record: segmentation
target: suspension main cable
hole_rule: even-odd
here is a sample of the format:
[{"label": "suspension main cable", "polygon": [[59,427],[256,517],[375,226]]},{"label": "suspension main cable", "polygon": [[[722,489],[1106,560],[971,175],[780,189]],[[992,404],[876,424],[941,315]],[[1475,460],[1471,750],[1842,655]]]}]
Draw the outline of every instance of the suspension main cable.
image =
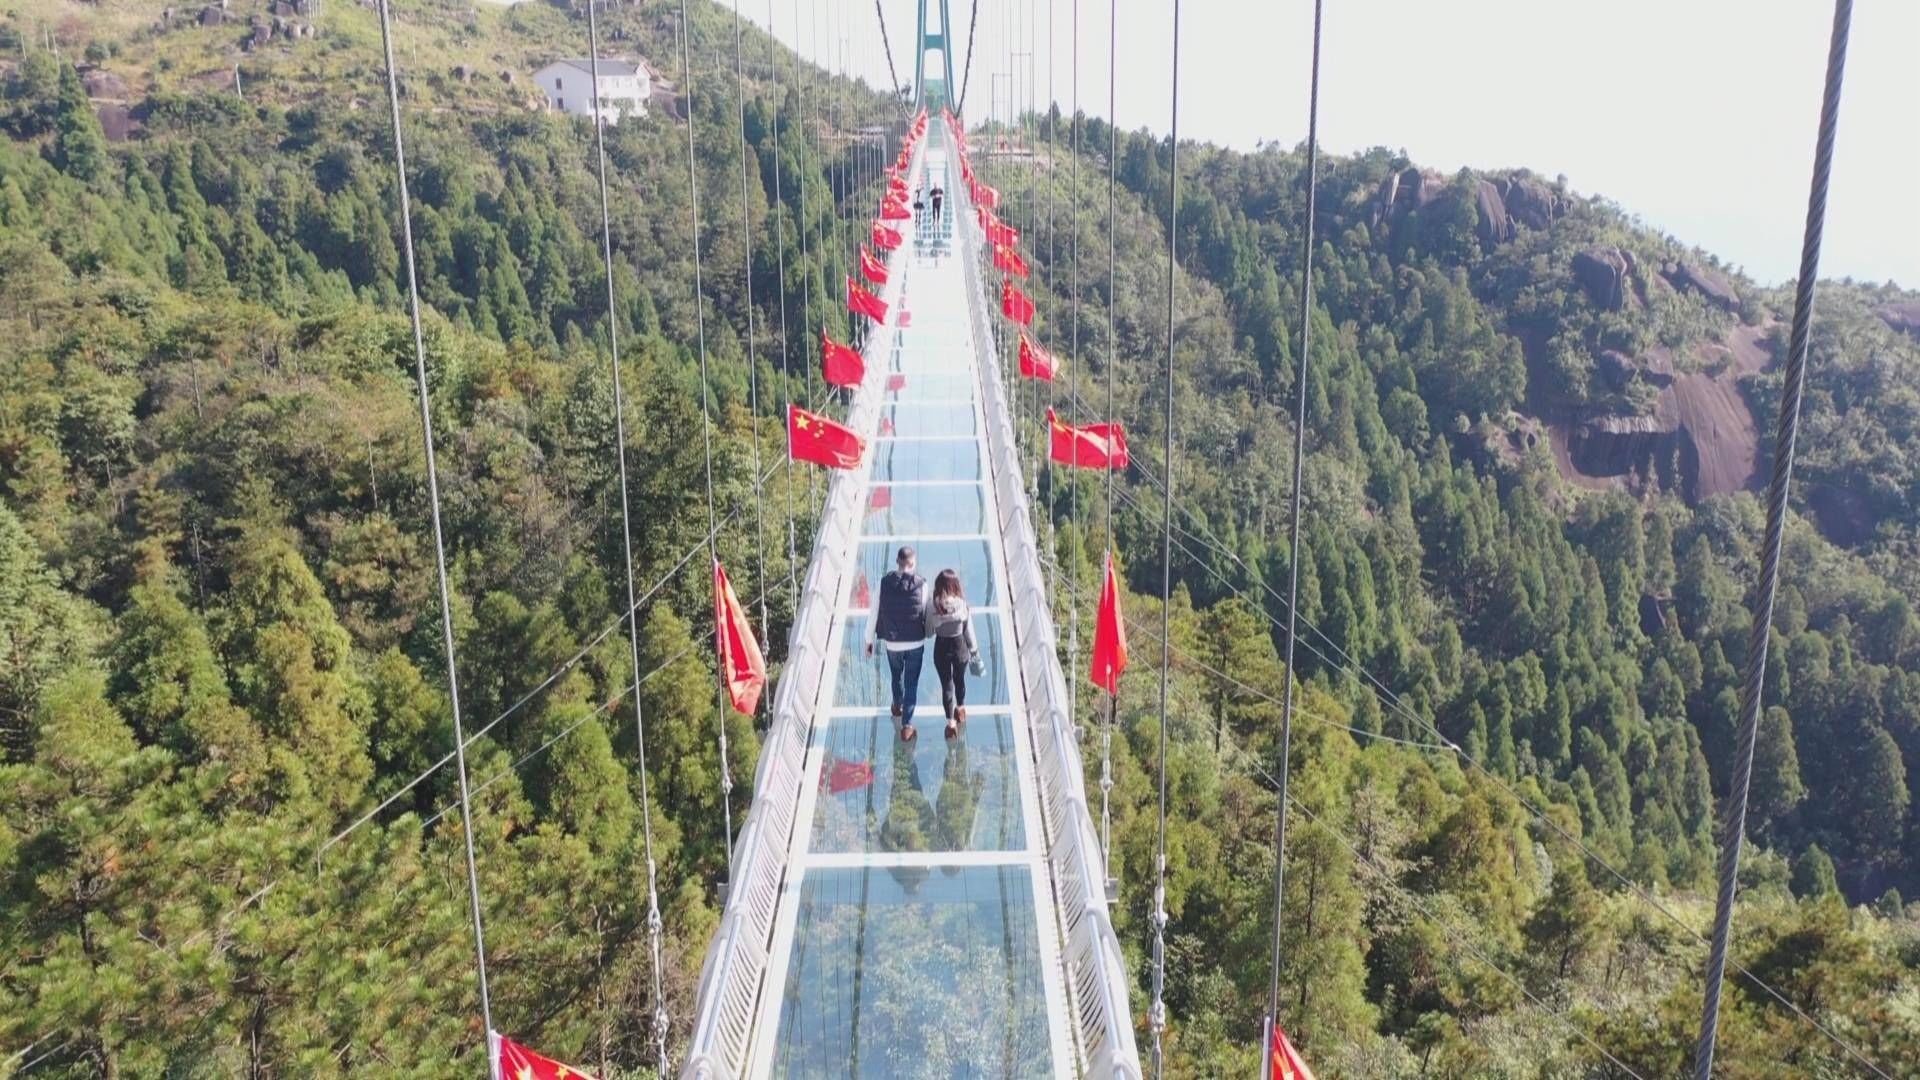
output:
[{"label": "suspension main cable", "polygon": [[[687,0],[680,0],[682,64],[686,82],[688,167],[690,187],[690,217],[694,263],[693,287],[701,388],[702,426],[707,512],[709,524],[708,543],[712,566],[719,567],[713,474],[712,443],[713,421],[708,357],[705,338],[703,274],[700,247],[700,220],[698,174],[696,156],[696,113],[690,25]],[[726,712],[722,691],[716,684],[716,723],[726,864],[731,865],[733,841],[730,795],[733,785],[728,758]]]},{"label": "suspension main cable", "polygon": [[475,853],[453,619],[435,451],[435,443],[405,158],[399,84],[393,46],[390,0],[377,0],[390,110],[398,207],[406,268],[417,396],[422,428],[444,656],[458,776],[464,852],[481,1014],[485,1032],[493,1031],[482,906]]},{"label": "suspension main cable", "polygon": [[[625,424],[625,404],[619,345],[619,326],[612,247],[605,136],[607,124],[603,116],[600,95],[597,16],[593,0],[588,0],[587,11],[597,174],[602,228],[602,243],[608,307],[608,335],[621,518],[623,566],[628,605],[627,622],[630,669],[639,672],[639,627],[632,538],[633,533]],[[657,865],[651,819],[649,778],[646,754],[646,729],[643,704],[638,693],[632,696],[643,827],[643,850],[647,871],[647,933],[649,942],[653,1042],[661,1076],[667,1076],[670,1065],[667,1048],[669,1017],[664,1004],[663,922],[658,902]]]},{"label": "suspension main cable", "polygon": [[1173,0],[1171,53],[1170,197],[1168,209],[1167,252],[1166,331],[1164,461],[1166,479],[1163,517],[1161,615],[1162,661],[1160,674],[1157,770],[1158,794],[1155,877],[1153,894],[1151,1003],[1149,1015],[1155,1080],[1164,1076],[1164,1035],[1167,1019],[1164,997],[1167,864],[1168,744],[1168,692],[1171,663],[1171,636],[1170,632],[1173,494],[1175,399],[1174,357],[1179,179],[1178,157],[1180,0]]},{"label": "suspension main cable", "polygon": [[[1314,0],[1314,8],[1306,172],[1306,201],[1302,235],[1302,283],[1299,320],[1300,344],[1298,364],[1289,526],[1288,606],[1283,635],[1284,661],[1280,739],[1276,764],[1280,792],[1275,813],[1273,915],[1269,994],[1265,1019],[1268,1042],[1278,1019],[1279,986],[1282,951],[1288,793],[1292,723],[1297,680],[1295,670],[1301,537],[1300,533],[1310,357],[1312,296],[1312,265],[1317,185],[1317,122],[1319,94],[1322,1]],[[1271,1070],[1270,1057],[1262,1048],[1263,1071]]]},{"label": "suspension main cable", "polygon": [[1783,532],[1801,412],[1819,261],[1852,10],[1852,0],[1836,0],[1831,35],[1784,379],[1749,642],[1740,695],[1740,715],[1730,796],[1723,822],[1716,905],[1704,985],[1702,1017],[1695,1052],[1694,1080],[1711,1080],[1722,992],[1748,805],[1758,722],[1761,711],[1783,542]]}]

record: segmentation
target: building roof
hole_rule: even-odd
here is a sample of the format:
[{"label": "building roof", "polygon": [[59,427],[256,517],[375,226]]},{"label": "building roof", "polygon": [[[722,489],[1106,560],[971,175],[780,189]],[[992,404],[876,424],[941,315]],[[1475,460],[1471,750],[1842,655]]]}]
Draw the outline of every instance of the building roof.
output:
[{"label": "building roof", "polygon": [[[617,77],[632,76],[641,72],[641,67],[633,62],[605,58],[601,58],[598,63],[600,77]],[[553,61],[548,66],[559,64],[569,66],[589,75],[592,71],[592,61],[585,58],[564,58]]]}]

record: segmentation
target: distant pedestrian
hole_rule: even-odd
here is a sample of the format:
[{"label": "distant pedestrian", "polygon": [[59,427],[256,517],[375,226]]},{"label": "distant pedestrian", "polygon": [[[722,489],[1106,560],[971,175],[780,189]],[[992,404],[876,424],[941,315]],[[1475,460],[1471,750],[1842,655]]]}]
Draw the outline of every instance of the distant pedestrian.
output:
[{"label": "distant pedestrian", "polygon": [[945,734],[948,739],[955,739],[966,720],[966,680],[970,669],[974,675],[984,674],[984,664],[979,655],[970,612],[960,578],[954,569],[944,569],[936,578],[926,614],[926,633],[934,638],[934,663],[941,686],[943,707],[947,720]]},{"label": "distant pedestrian", "polygon": [[917,697],[917,689],[924,658],[927,630],[928,590],[926,581],[915,573],[917,558],[912,546],[901,546],[896,555],[896,569],[882,578],[870,616],[871,637],[866,646],[867,655],[873,656],[875,642],[883,643],[891,680],[891,715],[900,721],[899,735],[902,741],[912,741],[918,736],[912,722]]},{"label": "distant pedestrian", "polygon": [[941,221],[944,196],[943,188],[936,186],[931,189],[930,197],[933,221],[937,227]]}]

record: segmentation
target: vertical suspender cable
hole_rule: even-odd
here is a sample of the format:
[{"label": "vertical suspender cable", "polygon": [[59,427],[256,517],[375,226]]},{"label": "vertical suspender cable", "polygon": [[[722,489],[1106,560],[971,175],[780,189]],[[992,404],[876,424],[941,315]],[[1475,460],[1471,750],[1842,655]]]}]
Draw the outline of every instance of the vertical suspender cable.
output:
[{"label": "vertical suspender cable", "polygon": [[1762,554],[1743,682],[1734,775],[1724,820],[1715,918],[1706,973],[1701,1027],[1695,1050],[1694,1080],[1710,1080],[1748,801],[1758,719],[1760,713],[1783,540],[1783,530],[1801,410],[1816,284],[1853,0],[1836,0],[1800,263],[1768,497]]},{"label": "vertical suspender cable", "polygon": [[[1106,417],[1110,422],[1115,416],[1117,349],[1115,326],[1116,294],[1117,129],[1116,90],[1118,0],[1110,0],[1109,51],[1109,173],[1107,334],[1106,382],[1107,396]],[[1111,794],[1114,783],[1111,762],[1111,752],[1117,709],[1117,697],[1110,697],[1102,741],[1101,792],[1101,836],[1105,877],[1112,889]],[[1113,517],[1115,470],[1108,469],[1105,476],[1105,523],[1107,558],[1110,565],[1114,554]]]},{"label": "vertical suspender cable", "polygon": [[[590,47],[589,58],[596,137],[595,145],[602,226],[602,247],[607,286],[608,329],[621,515],[623,562],[628,603],[627,616],[630,662],[636,681],[640,676],[638,614],[639,608],[634,572],[626,435],[624,424],[624,395],[619,346],[619,328],[612,252],[605,135],[599,91],[597,13],[591,0],[587,6]],[[663,983],[662,920],[657,895],[657,870],[651,826],[650,791],[646,754],[646,731],[643,702],[637,684],[632,695],[642,812],[644,854],[647,871],[647,906],[646,923],[651,961],[652,1033],[660,1075],[668,1076],[669,1062],[667,1055],[668,1015],[664,1006]]]},{"label": "vertical suspender cable", "polygon": [[1306,151],[1306,201],[1302,235],[1302,278],[1299,315],[1300,345],[1297,374],[1292,488],[1290,494],[1289,542],[1290,550],[1287,618],[1284,631],[1285,664],[1279,754],[1276,770],[1278,792],[1275,829],[1274,910],[1269,995],[1265,1020],[1268,1033],[1261,1046],[1263,1076],[1271,1067],[1271,1055],[1266,1052],[1277,1016],[1282,940],[1286,830],[1287,825],[1291,726],[1295,695],[1295,654],[1301,537],[1300,532],[1312,313],[1312,276],[1317,184],[1317,122],[1322,14],[1321,0],[1315,0],[1310,82],[1309,123]]},{"label": "vertical suspender cable", "polygon": [[[1053,505],[1059,473],[1048,460],[1047,447],[1051,432],[1042,432],[1043,437],[1035,439],[1036,469],[1036,494],[1040,493],[1040,480],[1045,480],[1044,496],[1036,500],[1038,510],[1044,520],[1050,596],[1058,595],[1058,546],[1056,542]],[[1057,123],[1056,113],[1052,106],[1054,100],[1052,55],[1053,51],[1054,0],[1048,0],[1049,84],[1048,92],[1049,112],[1047,125],[1049,153],[1048,214],[1048,261],[1046,277],[1049,288],[1053,288],[1057,280],[1057,171],[1055,167]],[[1034,384],[1035,414],[1037,420],[1042,414],[1040,403],[1044,382],[1049,405],[1054,404],[1056,397],[1051,380],[1035,379]],[[1030,162],[1038,155],[1029,155]]]},{"label": "vertical suspender cable", "polygon": [[[777,290],[780,321],[779,350],[781,377],[786,403],[791,408],[795,400],[789,360],[790,334],[787,318],[787,291],[788,287],[785,236],[778,215],[772,215],[772,228],[779,278]],[[768,70],[774,86],[771,128],[773,154],[774,206],[784,206],[779,130],[781,95],[774,34],[774,0],[768,0]],[[788,580],[790,600],[790,620],[798,607],[797,552],[794,502],[794,476],[792,455],[787,454],[785,466],[785,488]],[[762,607],[766,589],[762,582]]]},{"label": "vertical suspender cable", "polygon": [[[1070,120],[1070,152],[1071,168],[1069,190],[1070,268],[1070,401],[1078,404],[1079,326],[1078,164],[1079,160],[1078,127],[1079,114],[1078,85],[1078,28],[1079,0],[1071,0],[1071,47],[1072,113]],[[1078,732],[1079,642],[1079,605],[1077,600],[1069,599],[1069,714]],[[1078,477],[1069,476],[1069,522],[1078,527]],[[1070,594],[1077,598],[1079,558],[1068,569]],[[1082,529],[1081,541],[1084,552],[1085,535]]]},{"label": "vertical suspender cable", "polygon": [[[708,359],[704,331],[704,302],[702,264],[700,249],[699,193],[696,156],[696,115],[690,26],[687,0],[680,0],[681,42],[683,69],[686,85],[690,210],[694,264],[693,295],[695,311],[701,388],[702,426],[710,562],[718,567],[717,539],[718,534],[713,485],[712,436],[713,423]],[[731,865],[733,844],[730,795],[733,785],[728,758],[725,706],[717,703],[716,710],[725,851],[727,862]]]},{"label": "vertical suspender cable", "polygon": [[1171,661],[1170,609],[1171,603],[1172,512],[1174,491],[1174,401],[1175,277],[1177,266],[1177,223],[1179,188],[1178,153],[1178,121],[1180,0],[1174,0],[1172,39],[1170,159],[1170,190],[1167,239],[1167,329],[1165,425],[1163,451],[1164,496],[1161,635],[1162,651],[1159,692],[1158,773],[1158,798],[1155,877],[1153,898],[1152,1001],[1149,1019],[1152,1041],[1152,1063],[1156,1080],[1164,1074],[1164,1031],[1167,1023],[1164,998],[1167,859],[1166,855],[1167,817],[1168,690]]},{"label": "vertical suspender cable", "polygon": [[743,244],[744,300],[746,329],[745,352],[749,377],[749,403],[752,474],[755,485],[753,509],[757,578],[760,585],[759,594],[760,636],[763,641],[769,640],[769,631],[764,553],[763,491],[761,487],[760,410],[758,387],[758,363],[755,348],[755,315],[753,281],[753,238],[750,211],[750,174],[755,156],[747,138],[745,110],[746,88],[739,0],[733,0],[734,42],[740,150],[740,166]]},{"label": "vertical suspender cable", "polygon": [[398,208],[405,259],[418,400],[422,426],[431,519],[436,557],[436,574],[460,800],[464,852],[476,961],[476,969],[484,1032],[493,1032],[483,919],[475,855],[470,794],[457,668],[457,660],[437,471],[432,413],[428,382],[404,149],[397,70],[394,54],[389,0],[379,0],[378,12],[386,71],[396,178]]},{"label": "vertical suspender cable", "polygon": [[[807,186],[810,170],[802,170],[797,179],[797,220],[803,272],[801,338],[809,347],[802,352],[803,358],[812,356],[815,338],[811,330],[811,283],[813,279],[808,233],[811,223],[807,213]],[[805,108],[805,76],[801,55],[800,0],[794,0],[794,81],[797,110],[797,128],[804,144],[807,132],[807,116]],[[817,512],[818,480],[820,470],[810,468],[807,472],[809,491],[808,505],[810,512]],[[814,364],[810,359],[803,359],[807,401],[816,401],[813,388]]]}]

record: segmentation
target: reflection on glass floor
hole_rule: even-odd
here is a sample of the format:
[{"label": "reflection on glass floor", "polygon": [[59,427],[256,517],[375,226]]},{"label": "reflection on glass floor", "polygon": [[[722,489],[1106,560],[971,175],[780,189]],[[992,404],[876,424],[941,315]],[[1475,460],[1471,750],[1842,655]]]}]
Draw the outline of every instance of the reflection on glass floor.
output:
[{"label": "reflection on glass floor", "polygon": [[922,373],[916,372],[891,374],[886,385],[886,400],[902,402],[925,401],[967,401],[974,397],[974,388],[971,374],[942,373]]},{"label": "reflection on glass floor", "polygon": [[[900,741],[890,717],[882,713],[833,718],[826,735],[810,848],[814,852],[885,852],[1014,851],[1026,845],[1017,784],[1014,733],[1010,715],[973,713],[958,740],[924,737],[908,744]],[[936,736],[938,728],[929,724],[927,735]]]},{"label": "reflection on glass floor", "polygon": [[922,403],[903,402],[885,404],[880,411],[880,433],[904,436],[943,436],[972,435],[977,431],[975,410],[969,403]]},{"label": "reflection on glass floor", "polygon": [[[891,702],[889,666],[880,648],[870,657],[865,654],[869,619],[865,614],[846,617],[843,630],[834,706],[885,707]],[[987,671],[981,676],[969,676],[967,693],[969,705],[1006,705],[1011,697],[1003,643],[1003,622],[999,614],[974,613],[976,639]],[[933,646],[927,645],[917,692],[918,709],[925,714],[918,719],[923,725],[940,716],[940,690],[931,655]]]},{"label": "reflection on glass floor", "polygon": [[1040,960],[1031,871],[1024,866],[813,869],[805,875],[771,1075],[778,1077],[938,1078],[1018,1078],[1054,1076]]},{"label": "reflection on glass floor", "polygon": [[871,476],[875,480],[978,480],[981,476],[981,449],[977,441],[961,439],[949,441],[894,440],[879,439],[872,446],[873,467]]},{"label": "reflection on glass floor", "polygon": [[986,527],[985,495],[978,483],[927,485],[876,485],[870,488],[862,528],[864,534],[893,536],[917,533],[971,533],[984,531]]},{"label": "reflection on glass floor", "polygon": [[[904,541],[865,541],[859,546],[857,567],[847,604],[855,612],[870,610],[874,593],[885,574],[893,569],[898,548],[902,542],[916,547],[919,574],[930,581],[943,569],[953,568],[960,576],[968,603],[975,608],[989,606],[995,602],[995,579],[986,539],[944,540],[908,539]],[[983,631],[976,626],[976,636]]]}]

